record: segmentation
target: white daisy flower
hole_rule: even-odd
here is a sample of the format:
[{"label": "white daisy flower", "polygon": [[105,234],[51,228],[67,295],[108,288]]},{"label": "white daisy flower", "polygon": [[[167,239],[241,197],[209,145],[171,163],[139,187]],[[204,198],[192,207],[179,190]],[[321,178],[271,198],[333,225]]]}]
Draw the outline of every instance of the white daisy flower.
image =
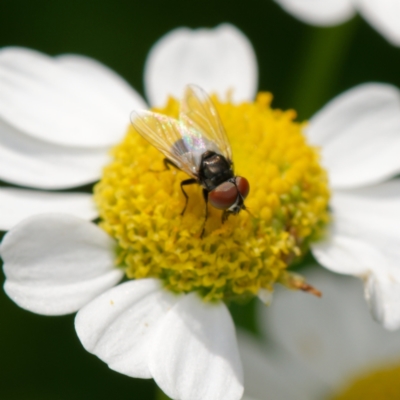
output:
[{"label": "white daisy flower", "polygon": [[[178,399],[240,399],[243,391],[242,372],[232,319],[224,303],[204,303],[195,293],[178,295],[165,290],[159,279],[136,279],[112,288],[124,276],[124,270],[115,266],[116,242],[97,226],[75,216],[64,214],[41,214],[24,220],[7,234],[0,247],[7,277],[4,290],[20,306],[33,312],[46,315],[61,315],[79,311],[76,318],[76,330],[85,348],[107,362],[112,369],[133,377],[153,378],[170,397]],[[15,183],[50,189],[85,183],[98,178],[111,144],[118,142],[124,133],[131,109],[146,107],[144,101],[118,77],[96,62],[79,56],[62,56],[53,60],[32,50],[11,48],[3,50],[3,66],[16,81],[17,91],[7,91],[8,96],[16,98],[11,111],[4,113],[4,119],[8,118],[6,134],[21,137],[21,143],[5,142],[5,152],[9,150],[10,162],[4,178]],[[237,102],[254,98],[257,82],[257,64],[252,46],[241,32],[231,25],[222,25],[214,30],[177,29],[164,37],[153,48],[148,58],[145,73],[146,90],[151,105],[165,100],[168,94],[180,93],[186,81],[195,82],[224,96],[229,88],[235,88],[232,99]],[[27,215],[54,209],[81,215],[77,203],[63,194],[57,194],[60,207],[52,207],[50,201],[57,195],[33,192],[31,199],[23,189],[3,189],[2,208],[8,210],[2,218],[4,229]],[[70,152],[62,171],[49,169],[55,159],[56,148],[65,153]],[[42,169],[32,170],[24,157],[25,148],[32,165],[38,164]],[[34,113],[24,107],[30,98],[37,108]],[[40,146],[34,151],[25,142]],[[83,213],[89,220],[96,214]],[[47,148],[50,157],[41,156]],[[13,248],[19,247],[17,258]],[[69,171],[68,163],[76,167]],[[96,154],[96,161],[88,157]],[[26,202],[15,204],[18,199]]]},{"label": "white daisy flower", "polygon": [[400,391],[398,379],[400,368],[400,333],[388,332],[371,320],[366,307],[361,298],[362,287],[357,280],[333,275],[321,270],[313,270],[308,274],[323,292],[325,296],[318,302],[308,296],[301,296],[296,293],[280,290],[275,294],[273,306],[268,309],[259,307],[258,314],[261,326],[269,345],[259,342],[244,332],[239,333],[239,344],[245,372],[245,393],[244,400],[311,400],[328,399],[332,400],[363,399],[394,399],[399,397]]},{"label": "white daisy flower", "polygon": [[396,0],[274,0],[279,4],[288,12],[305,23],[318,26],[330,26],[342,23],[350,19],[358,12],[380,33],[391,43],[396,46],[400,46],[400,3]]},{"label": "white daisy flower", "polygon": [[[0,230],[7,230],[26,217],[44,212],[66,212],[90,220],[98,215],[90,194],[81,193],[51,192],[55,190],[68,189],[92,183],[100,178],[102,168],[109,160],[108,154],[111,147],[122,139],[129,123],[129,115],[132,110],[147,108],[146,103],[132,87],[112,70],[92,59],[82,56],[69,54],[51,57],[30,49],[14,47],[0,49],[0,180],[26,188],[0,187]],[[247,38],[236,27],[226,24],[212,30],[200,30],[194,31],[184,28],[174,30],[159,41],[150,52],[145,71],[145,86],[150,106],[160,105],[171,94],[179,95],[186,82],[197,82],[206,89],[225,95],[227,88],[235,87],[235,100],[249,100],[254,97],[257,87],[257,64],[253,49]],[[28,188],[43,189],[37,191]]]},{"label": "white daisy flower", "polygon": [[[161,113],[177,117],[180,102],[172,97],[160,108],[167,94],[180,95],[183,86],[190,80],[217,94],[213,99],[232,145],[236,171],[250,180],[251,193],[245,201],[252,214],[242,212],[222,224],[220,212],[210,206],[204,238],[199,238],[204,219],[204,204],[199,187],[188,188],[189,202],[185,215],[180,215],[185,201],[179,185],[188,176],[179,170],[162,170],[162,155],[145,141],[130,126],[125,137],[112,151],[112,158],[94,192],[101,219],[100,227],[73,216],[58,214],[38,215],[21,222],[6,235],[0,248],[6,276],[5,291],[18,305],[31,311],[48,315],[58,315],[77,311],[76,330],[85,348],[99,357],[113,369],[130,376],[154,379],[167,395],[176,399],[240,399],[243,391],[242,370],[232,320],[224,302],[245,300],[257,295],[266,302],[276,282],[307,291],[319,293],[302,279],[286,270],[310,249],[326,267],[366,279],[368,298],[377,318],[389,328],[398,327],[400,313],[393,294],[398,284],[394,266],[395,250],[387,251],[387,243],[398,242],[400,238],[392,218],[396,210],[398,181],[384,182],[400,170],[397,152],[400,112],[398,89],[389,85],[371,84],[358,87],[336,99],[312,119],[304,136],[304,125],[294,122],[295,112],[271,109],[271,94],[261,93],[253,100],[256,84],[256,63],[251,45],[236,29],[225,25],[214,31],[176,30],[162,39],[149,55],[145,74],[148,97]],[[124,275],[131,280],[113,288]],[[316,242],[329,226],[324,242]],[[163,77],[152,86],[152,76]],[[329,223],[328,204],[333,211]],[[318,150],[322,146],[322,166]],[[327,174],[333,194],[331,200]]]}]

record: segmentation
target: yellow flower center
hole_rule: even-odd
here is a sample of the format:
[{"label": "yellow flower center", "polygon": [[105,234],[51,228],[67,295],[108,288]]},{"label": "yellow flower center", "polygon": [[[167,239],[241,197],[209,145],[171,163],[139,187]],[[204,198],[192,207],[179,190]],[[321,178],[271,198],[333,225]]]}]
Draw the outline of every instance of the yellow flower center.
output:
[{"label": "yellow flower center", "polygon": [[339,394],[333,397],[332,400],[396,400],[400,399],[400,365],[397,365],[373,371],[365,374],[357,378],[351,383]]},{"label": "yellow flower center", "polygon": [[[272,97],[269,93],[260,93],[255,102],[237,105],[212,98],[227,132],[232,147],[235,174],[246,177],[250,184],[250,192],[244,203],[250,212],[242,211],[221,224],[221,211],[210,206],[203,239],[200,235],[205,217],[205,206],[200,185],[185,186],[189,201],[185,214],[180,216],[186,201],[180,187],[181,181],[189,178],[187,174],[173,168],[164,169],[162,154],[148,143],[131,127],[122,143],[112,149],[113,161],[105,168],[103,176],[95,189],[95,199],[100,211],[101,227],[117,240],[119,250],[117,264],[124,268],[128,278],[156,277],[161,279],[167,288],[175,292],[197,291],[207,300],[248,298],[257,294],[261,288],[272,291],[274,282],[287,279],[286,268],[302,257],[308,249],[310,242],[317,239],[328,221],[328,208],[329,192],[326,172],[320,167],[318,150],[308,145],[301,124],[294,122],[295,112],[270,109]],[[179,101],[170,98],[165,108],[152,110],[178,119]]]}]

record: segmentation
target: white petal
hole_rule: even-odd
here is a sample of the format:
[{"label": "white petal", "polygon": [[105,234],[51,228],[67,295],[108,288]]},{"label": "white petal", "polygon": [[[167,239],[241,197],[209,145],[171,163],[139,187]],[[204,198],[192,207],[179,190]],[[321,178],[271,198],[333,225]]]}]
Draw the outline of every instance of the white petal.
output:
[{"label": "white petal", "polygon": [[[266,333],[270,339],[281,344],[297,361],[302,363],[304,368],[313,369],[316,382],[320,381],[336,389],[346,383],[350,377],[358,374],[371,366],[398,361],[398,355],[400,351],[400,334],[386,331],[371,319],[367,308],[362,299],[362,285],[357,280],[333,275],[325,271],[317,269],[309,272],[304,271],[308,281],[321,290],[323,294],[321,299],[299,292],[288,291],[285,289],[276,291],[273,308],[259,307],[259,316]],[[326,395],[317,397],[317,399],[331,397]]]},{"label": "white petal", "polygon": [[161,389],[171,398],[183,400],[239,400],[243,392],[243,374],[236,340],[234,324],[226,307],[223,303],[215,304],[204,303],[196,294],[192,293],[181,299],[170,311],[157,328],[152,341],[152,351],[149,362],[149,367],[153,377]]},{"label": "white petal", "polygon": [[392,329],[400,327],[400,302],[396,293],[400,293],[400,226],[398,222],[400,218],[400,180],[396,180],[375,186],[351,191],[336,192],[332,200],[333,220],[329,233],[326,239],[312,246],[313,254],[322,265],[333,271],[358,276],[366,280],[366,295],[375,318],[387,328]]},{"label": "white petal", "polygon": [[114,241],[102,230],[93,224],[72,216],[60,214],[48,214],[32,217],[23,221],[5,235],[0,248],[0,252],[4,262],[4,272],[6,276],[5,290],[9,297],[21,307],[36,313],[47,315],[59,315],[71,313],[76,311],[95,297],[117,283],[123,275],[122,271],[114,267]]},{"label": "white petal", "polygon": [[109,160],[108,149],[101,150],[93,149],[81,149],[52,144],[34,138],[19,131],[0,119],[0,179],[19,185],[44,189],[64,189],[83,185],[98,180],[101,174],[102,168]]},{"label": "white petal", "polygon": [[151,50],[146,63],[145,72],[145,81],[146,93],[151,105],[161,106],[165,104],[168,96],[181,97],[185,86],[189,84],[197,84],[208,92],[216,93],[225,99],[229,90],[233,90],[233,100],[237,102],[254,99],[257,88],[257,63],[254,51],[251,44],[245,35],[234,26],[227,24],[223,24],[214,29],[203,29],[193,30],[186,28],[178,28],[167,34],[156,43]]},{"label": "white petal", "polygon": [[369,274],[366,281],[365,290],[365,295],[369,305],[371,312],[375,319],[383,325],[387,330],[397,330],[400,326],[400,273],[399,269],[393,269],[388,271],[384,269],[381,273],[376,272]]},{"label": "white petal", "polygon": [[152,333],[157,325],[179,298],[172,294],[162,289],[160,283],[154,279],[142,279],[124,283],[111,289],[94,300],[78,312],[75,321],[75,326],[78,336],[86,350],[96,355],[105,362],[112,369],[129,376],[141,378],[152,378],[147,365],[150,350]]},{"label": "white petal", "polygon": [[354,16],[355,12],[354,8],[352,4],[352,0],[274,0],[279,4],[288,12],[303,22],[318,26],[330,26],[342,23]]},{"label": "white petal", "polygon": [[[142,106],[144,102],[138,100],[138,94],[129,96],[125,85],[104,67],[98,67],[97,63],[80,57],[75,59],[52,58],[38,52],[23,48],[11,47],[0,50],[0,117],[18,129],[38,139],[61,145],[97,148],[114,144],[123,137],[129,123],[129,111]],[[111,86],[119,84],[119,88],[110,90]]]},{"label": "white petal", "polygon": [[91,194],[83,193],[59,193],[43,192],[14,188],[0,187],[0,230],[6,231],[28,217],[39,214],[48,213],[68,213],[77,217],[89,220],[95,219],[98,215],[98,213]]},{"label": "white petal", "polygon": [[314,254],[322,264],[336,272],[357,275],[366,275],[369,270],[380,270],[386,266],[395,266],[400,255],[400,225],[398,221],[400,217],[400,180],[396,179],[379,185],[357,189],[334,192],[331,202],[331,206],[333,213],[332,220],[327,237],[320,242],[316,243],[312,246]]},{"label": "white petal", "polygon": [[400,2],[397,0],[358,0],[358,9],[365,19],[391,43],[396,46],[400,46]]},{"label": "white petal", "polygon": [[351,188],[380,182],[400,172],[400,98],[399,90],[393,86],[384,84],[363,84],[342,94],[329,103],[311,119],[307,134],[312,144],[322,147],[322,153],[323,163],[327,169],[332,187],[337,188]]},{"label": "white petal", "polygon": [[141,96],[120,76],[108,67],[93,59],[84,56],[72,54],[65,54],[56,57],[56,60],[60,62],[63,66],[74,72],[79,73],[86,80],[92,80],[93,85],[100,86],[103,93],[109,97],[118,108],[126,115],[130,115],[133,108],[133,103],[135,109],[144,108],[148,108],[147,104]]}]

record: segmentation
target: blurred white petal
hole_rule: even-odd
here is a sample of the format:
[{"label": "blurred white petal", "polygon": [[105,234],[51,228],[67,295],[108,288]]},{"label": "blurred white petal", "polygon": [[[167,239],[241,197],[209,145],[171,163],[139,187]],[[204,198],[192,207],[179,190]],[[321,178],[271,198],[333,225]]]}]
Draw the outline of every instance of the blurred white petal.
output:
[{"label": "blurred white petal", "polygon": [[382,268],[382,271],[370,273],[366,279],[365,294],[371,311],[374,318],[384,326],[387,330],[397,330],[400,326],[400,269],[397,265],[397,268],[387,269],[389,268]]},{"label": "blurred white petal", "polygon": [[[305,272],[308,281],[323,292],[321,299],[301,293],[278,289],[274,299],[274,307],[266,308],[260,305],[259,310],[259,317],[267,336],[274,342],[279,343],[296,360],[306,368],[313,370],[316,384],[323,383],[334,389],[340,388],[350,377],[358,374],[375,365],[380,365],[398,361],[398,357],[400,353],[400,334],[388,332],[372,320],[365,303],[362,299],[362,284],[354,278],[336,276],[322,269]],[[320,396],[314,396],[310,400],[323,398]]]},{"label": "blurred white petal", "polygon": [[8,230],[23,220],[33,215],[47,213],[64,213],[88,220],[93,220],[99,215],[91,194],[83,193],[62,193],[42,192],[24,189],[3,187],[0,187],[0,230]]},{"label": "blurred white petal", "polygon": [[83,57],[71,58],[53,58],[30,49],[15,47],[10,47],[0,50],[0,117],[19,130],[38,139],[61,145],[99,148],[115,144],[125,135],[129,120],[129,110],[143,107],[143,102],[133,90],[130,96],[126,83],[104,67],[93,61]]},{"label": "blurred white petal", "polygon": [[226,307],[223,303],[213,304],[203,302],[196,293],[191,293],[182,298],[168,313],[158,326],[153,338],[149,363],[149,367],[154,380],[169,397],[186,400],[240,400],[243,393],[243,374],[237,344],[234,324]]},{"label": "blurred white petal", "polygon": [[320,382],[316,381],[314,375],[301,363],[286,354],[279,354],[264,346],[262,342],[242,331],[238,331],[238,342],[244,371],[245,387],[245,395],[242,400],[310,400],[326,392],[326,387]]},{"label": "blurred white petal", "polygon": [[332,26],[340,24],[348,20],[358,12],[380,33],[391,43],[396,46],[400,46],[400,2],[397,0],[274,0],[286,11],[303,22],[317,26]]},{"label": "blurred white petal", "polygon": [[96,355],[112,369],[129,376],[141,378],[151,378],[148,366],[148,359],[152,344],[151,339],[153,330],[179,298],[179,297],[162,289],[160,282],[154,279],[142,279],[126,282],[109,290],[91,302],[78,312],[75,321],[75,326],[78,336],[86,350]]},{"label": "blurred white petal", "polygon": [[21,307],[33,312],[46,315],[60,315],[75,312],[105,290],[115,285],[123,277],[123,271],[114,267],[114,251],[115,243],[105,232],[93,224],[72,216],[60,214],[45,214],[26,219],[11,230],[5,235],[0,248],[0,253],[4,262],[4,271],[6,278],[4,289],[9,297]]},{"label": "blurred white petal", "polygon": [[395,86],[383,84],[363,84],[344,93],[335,98],[312,118],[306,132],[311,144],[321,147],[322,155],[322,162],[328,171],[330,183],[333,189],[352,188],[380,182],[400,172],[400,92]]},{"label": "blurred white petal", "polygon": [[152,106],[163,106],[170,95],[180,98],[186,84],[195,84],[200,86],[209,93],[216,93],[222,98],[226,98],[227,92],[232,89],[233,98],[235,102],[252,100],[256,94],[258,77],[256,56],[250,42],[242,32],[232,25],[224,24],[214,29],[203,29],[193,30],[186,28],[178,28],[168,33],[157,42],[150,51],[145,68],[145,84],[147,97]]},{"label": "blurred white petal", "polygon": [[396,46],[400,46],[400,2],[397,0],[357,0],[357,7],[365,19],[392,44]]},{"label": "blurred white petal", "polygon": [[279,4],[289,13],[293,15],[300,20],[306,23],[318,26],[333,26],[345,22],[355,15],[355,11],[352,0],[274,0]]},{"label": "blurred white petal", "polygon": [[108,149],[84,149],[52,144],[32,137],[14,128],[0,119],[0,179],[19,185],[43,189],[64,189],[79,186],[96,181],[100,178],[102,168],[109,160]]}]

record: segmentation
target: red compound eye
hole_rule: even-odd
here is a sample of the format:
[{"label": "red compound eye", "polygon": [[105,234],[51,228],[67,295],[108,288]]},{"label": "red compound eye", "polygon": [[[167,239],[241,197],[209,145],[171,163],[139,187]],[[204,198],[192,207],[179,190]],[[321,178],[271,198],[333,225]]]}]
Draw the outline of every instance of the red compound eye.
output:
[{"label": "red compound eye", "polygon": [[240,177],[236,177],[236,183],[237,187],[231,182],[225,182],[220,185],[209,193],[209,200],[212,206],[218,209],[228,209],[236,202],[239,195],[238,190],[244,199],[249,193],[249,184],[246,178]]},{"label": "red compound eye", "polygon": [[250,189],[249,183],[247,179],[243,177],[238,176],[237,178],[236,176],[236,183],[239,191],[243,198],[244,199],[247,197]]},{"label": "red compound eye", "polygon": [[218,209],[227,209],[233,205],[236,201],[238,195],[238,191],[235,185],[231,182],[224,182],[212,191],[209,194],[209,200],[212,206]]}]

